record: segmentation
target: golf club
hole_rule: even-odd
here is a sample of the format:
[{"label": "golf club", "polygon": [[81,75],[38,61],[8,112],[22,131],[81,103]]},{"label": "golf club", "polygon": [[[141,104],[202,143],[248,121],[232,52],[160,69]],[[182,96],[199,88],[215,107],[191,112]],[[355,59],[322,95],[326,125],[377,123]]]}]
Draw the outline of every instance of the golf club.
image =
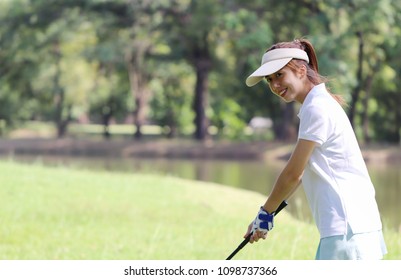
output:
[{"label": "golf club", "polygon": [[[247,244],[250,240],[251,235],[252,237],[253,232],[251,232],[240,244],[227,258],[226,260],[230,260]],[[283,209],[288,205],[287,201],[284,200],[279,206],[275,212],[275,216]]]}]

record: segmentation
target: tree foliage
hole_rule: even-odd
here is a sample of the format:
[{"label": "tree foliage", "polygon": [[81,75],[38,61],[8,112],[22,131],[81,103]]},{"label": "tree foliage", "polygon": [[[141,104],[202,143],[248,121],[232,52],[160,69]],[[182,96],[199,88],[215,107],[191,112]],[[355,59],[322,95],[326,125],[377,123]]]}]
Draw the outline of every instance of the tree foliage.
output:
[{"label": "tree foliage", "polygon": [[261,54],[273,43],[305,37],[312,41],[317,51],[321,73],[329,78],[332,91],[343,95],[349,104],[347,110],[352,124],[363,141],[379,141],[400,142],[401,109],[400,84],[401,62],[399,56],[401,48],[401,5],[398,1],[384,0],[328,1],[306,0],[298,1],[286,0],[280,1],[196,0],[66,0],[17,0],[11,1],[1,0],[0,8],[0,133],[27,120],[35,119],[55,122],[59,138],[64,136],[70,122],[85,121],[102,123],[105,128],[105,137],[109,137],[108,126],[112,121],[123,122],[133,120],[137,138],[142,137],[141,127],[147,123],[154,123],[166,128],[166,133],[170,138],[191,132],[198,141],[209,138],[210,127],[214,127],[218,137],[241,138],[248,122],[255,116],[272,118],[274,139],[295,139],[297,130],[296,104],[285,104],[271,94],[266,86],[260,85],[250,88],[245,87],[244,80],[260,63]]}]

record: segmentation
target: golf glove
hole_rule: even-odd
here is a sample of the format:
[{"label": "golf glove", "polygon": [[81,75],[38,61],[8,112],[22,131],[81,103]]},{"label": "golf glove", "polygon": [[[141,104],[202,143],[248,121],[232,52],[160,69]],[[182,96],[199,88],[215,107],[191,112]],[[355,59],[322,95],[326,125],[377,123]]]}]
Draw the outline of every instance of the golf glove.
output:
[{"label": "golf glove", "polygon": [[271,214],[264,210],[263,207],[260,207],[260,209],[253,223],[252,228],[252,232],[254,232],[257,230],[261,232],[266,233],[272,229],[274,225],[273,221],[274,217],[274,212]]}]

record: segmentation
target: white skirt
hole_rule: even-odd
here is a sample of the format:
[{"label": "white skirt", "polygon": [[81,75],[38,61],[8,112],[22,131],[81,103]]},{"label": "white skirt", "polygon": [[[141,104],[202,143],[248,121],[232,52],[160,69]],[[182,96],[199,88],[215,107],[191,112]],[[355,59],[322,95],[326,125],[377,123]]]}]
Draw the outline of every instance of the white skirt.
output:
[{"label": "white skirt", "polygon": [[372,232],[353,234],[349,226],[347,235],[342,235],[327,237],[320,240],[319,246],[316,255],[316,260],[377,260],[382,259],[387,252],[385,241],[383,235],[382,230]]}]

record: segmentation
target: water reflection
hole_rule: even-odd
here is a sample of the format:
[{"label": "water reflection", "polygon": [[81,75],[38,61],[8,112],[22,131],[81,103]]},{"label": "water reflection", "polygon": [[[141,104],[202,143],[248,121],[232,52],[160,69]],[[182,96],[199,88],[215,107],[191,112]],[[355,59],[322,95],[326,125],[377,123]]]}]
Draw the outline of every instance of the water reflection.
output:
[{"label": "water reflection", "polygon": [[400,201],[401,195],[401,165],[389,165],[373,166],[368,166],[372,180],[375,186],[376,192],[376,196],[378,203],[383,223],[386,226],[392,227],[401,233],[401,205]]},{"label": "water reflection", "polygon": [[[207,160],[158,159],[113,158],[53,156],[13,156],[14,161],[33,162],[38,161],[48,165],[57,165],[68,166],[81,169],[92,169],[125,172],[136,172],[171,175],[187,179],[206,181],[254,191],[267,195],[270,191],[278,174],[284,165],[284,162],[247,161]],[[401,197],[401,165],[385,165],[375,166],[368,166],[374,184],[376,188],[376,194],[384,226],[401,232],[401,205],[399,201]],[[312,219],[303,190],[301,189],[296,192],[287,209],[294,217],[311,223]]]}]

